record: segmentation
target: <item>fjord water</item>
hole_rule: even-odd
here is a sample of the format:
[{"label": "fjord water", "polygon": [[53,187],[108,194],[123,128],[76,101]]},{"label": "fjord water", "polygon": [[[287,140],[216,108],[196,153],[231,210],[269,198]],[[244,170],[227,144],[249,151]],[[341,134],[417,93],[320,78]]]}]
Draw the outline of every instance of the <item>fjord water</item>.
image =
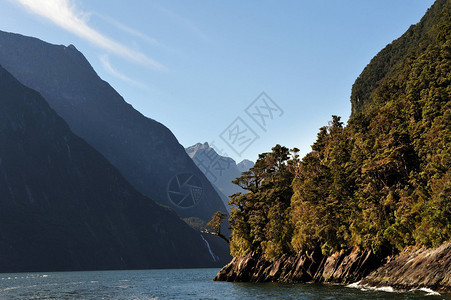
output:
[{"label": "fjord water", "polygon": [[109,271],[37,273],[0,274],[0,299],[241,299],[380,299],[443,299],[447,296],[426,296],[425,292],[418,291],[405,293],[400,293],[377,291],[362,291],[358,289],[335,285],[303,284],[284,284],[268,283],[262,284],[213,282],[212,279],[219,269],[190,269],[178,270],[172,269],[168,270]]}]

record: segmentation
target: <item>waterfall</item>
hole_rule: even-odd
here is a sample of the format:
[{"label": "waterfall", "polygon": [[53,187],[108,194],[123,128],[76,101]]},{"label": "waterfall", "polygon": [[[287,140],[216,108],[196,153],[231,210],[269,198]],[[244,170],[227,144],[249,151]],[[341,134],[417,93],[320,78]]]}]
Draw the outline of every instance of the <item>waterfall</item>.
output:
[{"label": "waterfall", "polygon": [[211,249],[211,248],[208,242],[203,236],[201,233],[201,237],[202,239],[206,244],[210,254],[214,262],[219,261],[219,257],[215,255]]}]

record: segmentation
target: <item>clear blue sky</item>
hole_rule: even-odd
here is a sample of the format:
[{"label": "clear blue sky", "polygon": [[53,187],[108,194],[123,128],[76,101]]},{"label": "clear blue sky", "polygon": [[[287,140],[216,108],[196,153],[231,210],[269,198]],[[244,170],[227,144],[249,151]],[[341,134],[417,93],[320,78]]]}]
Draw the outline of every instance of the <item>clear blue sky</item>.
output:
[{"label": "clear blue sky", "polygon": [[[333,114],[340,115],[346,122],[351,108],[349,101],[352,83],[375,54],[386,45],[406,31],[410,25],[418,22],[434,1],[417,0],[291,1],[186,0],[172,1],[133,0],[127,1],[71,0],[0,0],[0,30],[34,36],[51,43],[68,45],[73,44],[85,55],[99,75],[108,82],[131,104],[143,114],[164,124],[171,129],[184,147],[200,142],[213,142],[238,162],[244,158],[255,160],[259,153],[268,151],[277,143],[301,149],[302,154],[307,153],[315,139],[319,127],[327,124]],[[238,156],[219,136],[238,116],[260,137]],[[263,90],[283,111],[283,115],[277,112],[271,120],[266,118],[265,132],[244,111]]]}]

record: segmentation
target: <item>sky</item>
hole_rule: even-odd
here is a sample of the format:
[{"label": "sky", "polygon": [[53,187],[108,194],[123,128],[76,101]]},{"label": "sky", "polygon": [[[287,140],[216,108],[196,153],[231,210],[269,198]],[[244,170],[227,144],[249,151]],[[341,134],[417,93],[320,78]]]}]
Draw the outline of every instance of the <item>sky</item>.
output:
[{"label": "sky", "polygon": [[351,112],[350,97],[352,84],[367,64],[382,48],[401,35],[413,24],[417,23],[432,4],[432,0],[356,0],[334,1],[218,0],[168,0],[164,1],[142,0],[117,1],[83,0],[0,0],[0,30],[32,36],[53,44],[73,45],[84,54],[99,75],[121,94],[125,100],[144,115],[160,122],[168,127],[184,147],[207,142],[221,154],[232,157],[238,162],[245,158],[255,161],[260,153],[270,151],[275,144],[299,148],[301,156],[308,153],[320,127],[326,125],[333,115],[339,115],[346,122]]}]

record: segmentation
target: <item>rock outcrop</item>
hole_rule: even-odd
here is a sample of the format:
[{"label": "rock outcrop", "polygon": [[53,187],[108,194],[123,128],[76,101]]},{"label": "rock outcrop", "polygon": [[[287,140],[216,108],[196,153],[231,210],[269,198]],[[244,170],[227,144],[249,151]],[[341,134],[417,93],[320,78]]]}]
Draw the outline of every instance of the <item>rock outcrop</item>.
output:
[{"label": "rock outcrop", "polygon": [[356,248],[349,252],[342,251],[330,256],[323,256],[319,250],[313,251],[302,256],[284,255],[279,259],[274,262],[270,262],[259,256],[254,253],[241,257],[236,257],[218,273],[214,280],[219,281],[254,282],[328,282],[343,283],[355,281],[361,279],[379,266],[381,259],[371,251]]},{"label": "rock outcrop", "polygon": [[221,269],[213,280],[217,281],[252,282],[318,282],[347,283],[360,281],[359,285],[363,287],[381,287],[390,286],[396,289],[403,290],[426,288],[438,291],[451,291],[451,242],[436,249],[419,249],[408,252],[403,252],[396,260],[389,257],[385,258],[375,255],[372,251],[355,248],[350,252],[341,251],[329,256],[322,255],[320,251],[314,251],[301,256],[285,255],[274,262],[269,262],[260,256],[253,253],[240,257],[236,257],[227,265]]},{"label": "rock outcrop", "polygon": [[315,276],[316,281],[334,282],[339,283],[351,282],[359,280],[370,273],[370,272],[378,267],[381,263],[382,259],[376,255],[370,250],[363,250],[356,248],[349,253],[342,251],[336,253],[326,258],[324,258],[325,262],[321,264]]},{"label": "rock outcrop", "polygon": [[404,252],[396,259],[384,265],[368,275],[361,281],[359,285],[364,286],[371,286],[375,287],[390,286],[396,289],[405,290],[420,288],[428,288],[437,291],[451,291],[451,243],[447,243],[436,249],[420,249]]}]

